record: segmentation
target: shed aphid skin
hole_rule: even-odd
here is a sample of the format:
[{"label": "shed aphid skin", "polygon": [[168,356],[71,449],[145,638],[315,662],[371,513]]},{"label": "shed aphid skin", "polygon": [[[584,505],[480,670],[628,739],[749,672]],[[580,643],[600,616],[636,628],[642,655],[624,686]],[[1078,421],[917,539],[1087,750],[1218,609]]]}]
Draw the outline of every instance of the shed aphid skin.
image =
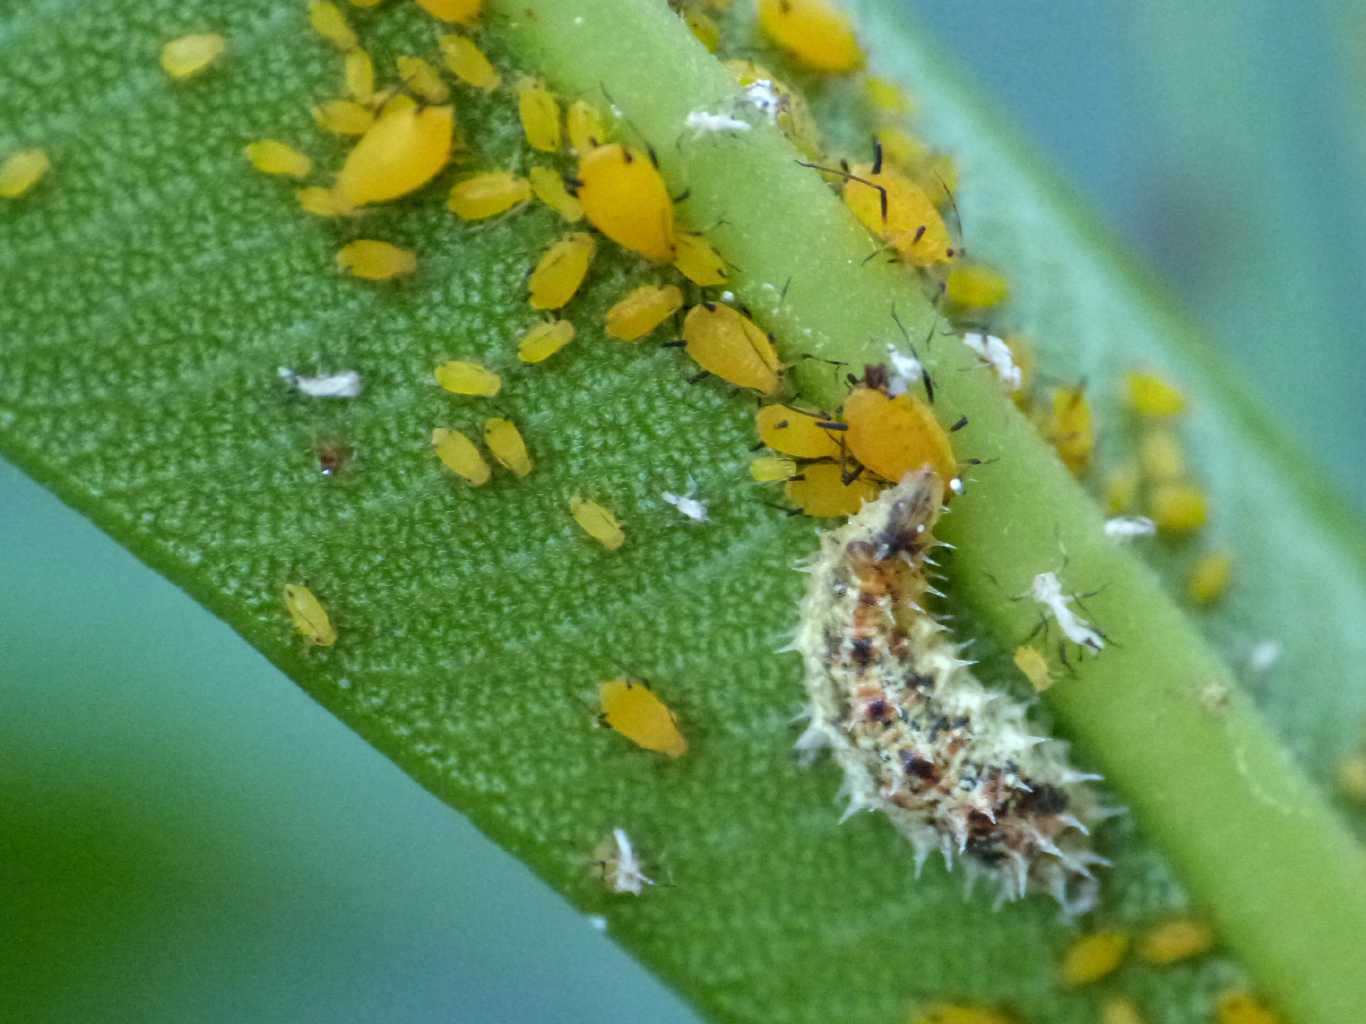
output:
[{"label": "shed aphid skin", "polygon": [[372,109],[354,100],[339,99],[326,101],[315,105],[310,110],[316,124],[322,129],[332,134],[343,136],[362,136],[374,126],[376,119]]},{"label": "shed aphid skin", "polygon": [[347,95],[356,102],[365,105],[372,103],[375,97],[375,78],[373,61],[368,52],[358,47],[346,53],[344,57],[344,85]]},{"label": "shed aphid skin", "polygon": [[676,255],[674,209],[665,181],[651,158],[641,151],[613,143],[598,146],[581,155],[578,168],[578,196],[588,220],[598,230],[616,243],[657,263],[672,263]]},{"label": "shed aphid skin", "polygon": [[575,155],[581,157],[607,140],[606,127],[597,108],[587,101],[580,99],[573,102],[566,113],[565,125],[570,147]]},{"label": "shed aphid skin", "polygon": [[829,0],[756,0],[758,22],[761,30],[769,40],[805,69],[828,74],[841,74],[855,71],[864,64],[864,55],[855,35],[850,17]]},{"label": "shed aphid skin", "polygon": [[806,411],[790,405],[772,404],[760,407],[756,414],[756,427],[758,435],[764,445],[776,452],[802,459],[840,459],[846,452],[841,438],[848,425],[832,420],[819,413]]},{"label": "shed aphid skin", "polygon": [[689,137],[695,141],[710,135],[723,135],[744,133],[750,131],[752,127],[750,123],[725,113],[700,109],[689,112],[685,117],[684,126]]},{"label": "shed aphid skin", "polygon": [[227,41],[221,34],[208,33],[186,35],[167,42],[161,50],[160,63],[166,74],[174,80],[188,79],[203,73],[218,61],[226,49]]},{"label": "shed aphid skin", "polygon": [[643,339],[682,307],[683,297],[681,290],[675,285],[654,285],[646,284],[635,288],[611,307],[605,315],[605,331],[608,336],[624,342],[634,342]]},{"label": "shed aphid skin", "polygon": [[1015,393],[1020,390],[1023,382],[1021,370],[1015,365],[1013,354],[1004,340],[994,335],[969,331],[962,336],[964,344],[976,354],[980,360],[989,366],[1005,387],[1008,393]]},{"label": "shed aphid skin", "polygon": [[453,394],[482,397],[495,397],[501,389],[501,377],[495,372],[478,363],[459,360],[450,360],[438,366],[433,373],[437,382],[444,390]]},{"label": "shed aphid skin", "polygon": [[842,418],[849,427],[845,435],[848,450],[857,461],[885,480],[901,480],[906,474],[928,466],[939,476],[943,486],[950,493],[956,492],[955,482],[958,478],[958,466],[948,434],[926,404],[908,392],[892,397],[879,388],[860,385],[851,391],[843,406]]},{"label": "shed aphid skin", "polygon": [[777,355],[767,334],[746,315],[727,305],[714,303],[703,303],[691,308],[684,320],[683,337],[687,354],[704,370],[735,386],[748,389],[766,396],[776,394],[781,384],[780,368]]},{"label": "shed aphid skin", "polygon": [[593,236],[585,232],[575,232],[556,241],[544,253],[529,277],[529,301],[532,308],[538,310],[560,310],[569,303],[582,285],[597,250],[597,243]]},{"label": "shed aphid skin", "polygon": [[942,508],[943,483],[935,472],[919,469],[885,492],[840,529],[824,532],[802,609],[796,645],[804,656],[812,722],[797,747],[810,753],[829,746],[845,774],[842,792],[849,800],[846,816],[863,809],[881,810],[912,845],[918,867],[936,849],[950,865],[959,856],[971,877],[986,876],[997,884],[999,902],[1039,891],[1051,893],[1070,915],[1092,907],[1097,886],[1089,868],[1106,862],[1089,849],[1086,824],[1099,816],[1098,804],[1082,784],[1088,777],[1069,766],[1063,743],[1040,739],[1021,702],[978,681],[947,631],[924,608],[930,554],[938,544],[931,532]]},{"label": "shed aphid skin", "polygon": [[307,642],[315,646],[330,647],[336,643],[337,632],[325,607],[309,587],[303,584],[290,584],[284,585],[283,592],[284,603],[294,625]]},{"label": "shed aphid skin", "polygon": [[583,531],[609,551],[617,550],[625,543],[625,534],[620,524],[611,511],[598,503],[575,495],[570,501],[569,505],[571,514]]},{"label": "shed aphid skin", "polygon": [[477,22],[483,10],[484,0],[416,0],[418,6],[434,17],[444,22],[465,25],[472,25]]},{"label": "shed aphid skin", "polygon": [[1074,595],[1065,593],[1057,573],[1050,571],[1037,574],[1032,581],[1029,595],[1040,607],[1045,616],[1044,625],[1050,617],[1066,640],[1079,647],[1098,653],[1105,648],[1105,639],[1101,632],[1076,613],[1072,606],[1079,599]]},{"label": "shed aphid skin", "polygon": [[1141,370],[1128,373],[1125,377],[1125,391],[1127,403],[1130,409],[1142,417],[1157,420],[1166,420],[1181,414],[1186,408],[1186,397],[1176,386],[1154,371]]},{"label": "shed aphid skin", "polygon": [[308,17],[313,29],[325,40],[343,52],[355,49],[359,44],[359,40],[340,8],[330,0],[308,0]]},{"label": "shed aphid skin", "polygon": [[1048,689],[1053,683],[1051,668],[1046,658],[1039,649],[1031,645],[1021,645],[1016,648],[1013,654],[1013,661],[1016,667],[1029,681],[1036,692],[1042,692]]},{"label": "shed aphid skin", "polygon": [[1216,1004],[1215,1017],[1216,1024],[1284,1024],[1284,1018],[1250,993],[1238,989],[1221,994]]},{"label": "shed aphid skin", "polygon": [[1124,996],[1110,996],[1105,998],[1101,1005],[1100,1018],[1100,1024],[1146,1024],[1146,1020],[1142,1015],[1136,1003]]},{"label": "shed aphid skin", "polygon": [[336,254],[336,261],[340,270],[358,278],[374,281],[388,280],[413,274],[417,268],[417,257],[414,252],[384,241],[368,239],[360,239],[347,244]]},{"label": "shed aphid skin", "polygon": [[264,139],[250,143],[244,151],[247,158],[254,168],[265,174],[290,177],[300,179],[307,177],[312,172],[313,164],[311,158],[288,144],[275,139]]},{"label": "shed aphid skin", "polygon": [[546,87],[543,81],[533,78],[521,78],[516,85],[519,116],[526,140],[535,149],[545,152],[554,153],[559,151],[562,145],[561,110],[558,100]]},{"label": "shed aphid skin", "polygon": [[360,373],[354,370],[345,370],[330,374],[315,376],[301,376],[289,367],[277,367],[277,375],[291,389],[306,397],[348,399],[358,397],[362,390],[362,381]]},{"label": "shed aphid skin", "polygon": [[708,514],[707,505],[702,501],[692,496],[691,488],[688,493],[682,495],[667,491],[663,492],[661,496],[666,503],[676,508],[679,513],[692,523],[704,523],[708,521]]},{"label": "shed aphid skin", "polygon": [[945,290],[945,300],[950,306],[965,310],[984,310],[993,308],[1004,302],[1009,297],[1009,284],[1003,275],[983,265],[962,263],[955,266],[948,273]]},{"label": "shed aphid skin", "polygon": [[574,339],[576,332],[574,325],[569,320],[559,319],[534,324],[520,339],[518,349],[518,359],[525,364],[538,364],[545,361],[565,347]]},{"label": "shed aphid skin", "polygon": [[531,167],[528,172],[528,178],[532,192],[539,201],[559,214],[561,218],[570,223],[577,223],[583,219],[583,208],[578,199],[570,193],[563,179],[558,172],[549,167],[538,165]]},{"label": "shed aphid skin", "polygon": [[438,41],[446,67],[462,82],[472,87],[485,91],[495,90],[501,83],[501,75],[486,55],[470,37],[450,32],[441,36]]},{"label": "shed aphid skin", "polygon": [[484,443],[498,463],[518,477],[527,477],[533,469],[533,463],[523,438],[517,426],[510,420],[502,418],[491,418],[484,421],[483,428]]},{"label": "shed aphid skin", "polygon": [[1114,972],[1122,962],[1128,950],[1131,939],[1127,933],[1119,930],[1104,930],[1080,936],[1065,950],[1060,966],[1060,981],[1064,987],[1075,988],[1093,984]]},{"label": "shed aphid skin", "polygon": [[804,465],[799,472],[788,479],[785,488],[785,496],[799,512],[814,518],[836,518],[854,515],[867,503],[876,499],[881,489],[879,484],[867,475],[850,473],[843,464],[832,462],[819,462]]},{"label": "shed aphid skin", "polygon": [[988,1007],[954,1003],[936,1003],[925,1007],[912,1016],[912,1024],[1019,1024],[1018,1019],[1011,1014]]},{"label": "shed aphid skin", "polygon": [[1122,543],[1141,538],[1153,536],[1156,532],[1156,524],[1152,519],[1142,516],[1119,516],[1107,519],[1104,524],[1104,532],[1107,537]]},{"label": "shed aphid skin", "polygon": [[400,55],[396,61],[399,77],[405,87],[426,102],[434,104],[445,104],[450,98],[450,90],[435,67],[423,58],[411,55]]},{"label": "shed aphid skin", "polygon": [[688,745],[678,726],[674,714],[652,689],[641,681],[624,678],[618,678],[601,683],[599,690],[602,722],[639,747],[677,759],[687,752]]},{"label": "shed aphid skin", "polygon": [[529,202],[532,197],[532,189],[529,181],[508,171],[493,171],[475,175],[457,182],[453,187],[448,200],[448,208],[463,220],[476,221],[500,215],[523,203]]},{"label": "shed aphid skin", "polygon": [[1232,575],[1233,561],[1232,555],[1225,551],[1210,551],[1200,556],[1192,566],[1187,577],[1187,596],[1195,603],[1201,605],[1209,605],[1219,600],[1227,590]]},{"label": "shed aphid skin", "polygon": [[736,59],[724,63],[741,88],[743,106],[763,120],[777,127],[799,150],[812,159],[818,158],[822,151],[819,129],[803,96],[765,67],[748,60]]},{"label": "shed aphid skin", "polygon": [[1162,534],[1172,536],[1187,536],[1201,530],[1208,522],[1208,500],[1204,491],[1194,485],[1182,483],[1164,483],[1155,488],[1150,497],[1148,510],[1158,529]]},{"label": "shed aphid skin", "polygon": [[774,456],[760,456],[751,461],[749,469],[751,478],[757,483],[773,483],[787,481],[798,474],[798,466],[794,459]]},{"label": "shed aphid skin", "polygon": [[421,108],[399,106],[383,114],[358,142],[349,154],[338,176],[336,186],[339,196],[353,207],[395,199],[413,192],[427,183],[445,166],[450,156],[455,120],[453,107],[447,105]]},{"label": "shed aphid skin", "polygon": [[32,190],[50,170],[51,165],[49,157],[43,149],[32,148],[13,153],[0,163],[0,198],[13,199],[20,198]]},{"label": "shed aphid skin", "polygon": [[1091,407],[1081,387],[1057,388],[1052,395],[1049,409],[1043,418],[1041,425],[1044,436],[1054,448],[1065,465],[1074,476],[1080,476],[1089,466],[1094,453],[1096,440],[1094,420]]},{"label": "shed aphid skin", "polygon": [[444,466],[474,487],[483,486],[490,479],[491,471],[475,443],[459,430],[439,427],[432,431],[431,442],[436,454]]},{"label": "shed aphid skin", "polygon": [[1207,922],[1193,916],[1177,916],[1160,921],[1152,925],[1141,934],[1135,946],[1135,952],[1139,959],[1150,965],[1161,967],[1184,961],[1208,953],[1214,946],[1214,932]]},{"label": "shed aphid skin", "polygon": [[728,279],[725,261],[703,235],[690,232],[680,232],[675,235],[676,254],[673,266],[689,280],[700,287],[719,287],[725,285]]},{"label": "shed aphid skin", "polygon": [[640,896],[645,886],[655,884],[653,880],[644,874],[627,833],[622,828],[614,828],[609,836],[603,839],[593,851],[594,863],[606,888],[612,893]]}]

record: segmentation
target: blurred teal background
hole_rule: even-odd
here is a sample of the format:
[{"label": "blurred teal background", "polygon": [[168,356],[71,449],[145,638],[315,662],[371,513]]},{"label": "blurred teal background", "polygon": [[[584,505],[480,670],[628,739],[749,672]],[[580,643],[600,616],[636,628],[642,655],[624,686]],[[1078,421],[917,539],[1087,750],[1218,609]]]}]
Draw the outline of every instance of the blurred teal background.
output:
[{"label": "blurred teal background", "polygon": [[[40,1021],[331,1021],[684,1022],[691,1013],[541,884],[313,704],[229,630],[7,464],[0,465],[0,1020]],[[1170,285],[1359,507],[1366,507],[1366,475],[1359,455],[1366,414],[1359,396],[1366,225],[1366,15],[1358,5],[1260,0],[1221,4],[961,0],[913,6],[965,68]]]}]

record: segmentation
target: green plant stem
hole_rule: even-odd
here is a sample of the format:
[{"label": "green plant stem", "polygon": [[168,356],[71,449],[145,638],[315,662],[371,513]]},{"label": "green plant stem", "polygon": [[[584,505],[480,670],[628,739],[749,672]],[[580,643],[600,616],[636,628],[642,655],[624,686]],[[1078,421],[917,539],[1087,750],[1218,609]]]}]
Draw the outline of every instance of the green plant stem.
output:
[{"label": "green plant stem", "polygon": [[[1366,867],[1360,851],[1246,699],[1227,668],[1192,628],[1145,565],[1103,537],[1101,513],[985,371],[951,338],[921,348],[939,383],[938,412],[946,423],[966,414],[971,425],[957,437],[960,451],[983,460],[942,530],[959,547],[949,570],[952,588],[1007,647],[1022,641],[1038,622],[1039,610],[1021,595],[1037,572],[1060,569],[1069,590],[1101,592],[1087,602],[1088,613],[1112,640],[1049,691],[1046,697],[1063,726],[1174,860],[1191,891],[1264,988],[1299,1024],[1337,1024],[1357,1018],[1366,1002],[1366,972],[1360,971],[1360,941],[1366,933]],[[852,364],[879,360],[898,335],[890,315],[893,307],[918,343],[935,321],[935,313],[908,272],[868,258],[873,245],[816,173],[797,165],[795,151],[773,130],[690,138],[683,123],[690,110],[732,111],[737,95],[725,70],[691,38],[665,5],[646,0],[495,0],[508,38],[566,92],[605,96],[654,149],[674,189],[690,189],[686,212],[736,266],[732,287],[777,338],[787,359],[808,355]],[[806,397],[829,406],[838,401],[842,371],[809,360],[795,368]]]}]

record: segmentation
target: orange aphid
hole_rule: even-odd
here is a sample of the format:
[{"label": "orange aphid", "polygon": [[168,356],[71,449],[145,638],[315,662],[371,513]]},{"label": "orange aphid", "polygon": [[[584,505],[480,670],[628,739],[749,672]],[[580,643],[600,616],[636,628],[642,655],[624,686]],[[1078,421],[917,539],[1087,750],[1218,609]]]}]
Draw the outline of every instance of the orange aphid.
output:
[{"label": "orange aphid", "polygon": [[590,223],[613,241],[656,262],[671,263],[676,256],[673,204],[662,176],[652,160],[640,151],[613,143],[592,148],[579,159],[578,177],[581,183],[578,196]]},{"label": "orange aphid", "polygon": [[701,287],[717,287],[726,284],[727,276],[725,261],[703,235],[689,232],[680,232],[675,237],[676,251],[674,265],[686,278]]},{"label": "orange aphid", "polygon": [[942,217],[925,191],[911,179],[886,165],[858,164],[852,167],[842,186],[842,195],[846,204],[865,227],[881,239],[902,259],[915,266],[930,266],[952,261],[956,254],[948,229]]},{"label": "orange aphid", "polygon": [[477,20],[482,12],[483,0],[416,0],[419,6],[434,17],[447,23],[472,24]]},{"label": "orange aphid", "polygon": [[870,470],[889,481],[899,481],[909,472],[927,467],[935,471],[945,486],[946,495],[952,492],[950,485],[957,475],[957,462],[947,433],[926,405],[908,392],[892,398],[879,389],[857,386],[847,398],[842,411],[842,418],[848,425],[845,444],[852,455]]},{"label": "orange aphid", "polygon": [[530,304],[536,310],[558,310],[568,304],[583,283],[598,246],[593,236],[585,232],[575,232],[553,243],[543,255],[529,278]]},{"label": "orange aphid", "polygon": [[348,156],[337,180],[336,188],[339,196],[352,206],[395,199],[416,190],[429,181],[446,165],[450,155],[454,125],[454,109],[450,106],[436,106],[421,109],[400,107],[385,114],[366,132]]},{"label": "orange aphid", "polygon": [[703,369],[736,386],[751,389],[763,395],[775,394],[780,385],[779,362],[775,351],[767,335],[747,316],[724,304],[703,303],[693,307],[685,318],[683,332],[686,353]]},{"label": "orange aphid", "polygon": [[855,70],[862,65],[864,58],[848,15],[828,0],[757,0],[759,27],[769,39],[797,62],[810,70],[827,73],[843,73]]},{"label": "orange aphid", "polygon": [[605,318],[606,333],[611,337],[624,341],[636,341],[647,335],[682,307],[683,297],[679,287],[672,285],[659,286],[646,284],[638,287],[626,295],[609,309]]},{"label": "orange aphid", "polygon": [[615,731],[641,748],[675,758],[687,753],[687,743],[671,710],[650,688],[638,681],[622,678],[603,682],[600,686],[600,696],[602,720]]},{"label": "orange aphid", "polygon": [[850,479],[850,475],[839,463],[814,463],[804,467],[798,475],[790,478],[785,485],[786,497],[806,515],[819,518],[855,515],[864,503],[875,500],[880,492],[879,486],[865,474]]},{"label": "orange aphid", "polygon": [[530,183],[526,179],[505,171],[493,171],[475,175],[459,182],[453,187],[448,200],[448,208],[463,219],[473,221],[495,216],[531,199],[532,191]]},{"label": "orange aphid", "polygon": [[797,409],[787,405],[775,404],[761,407],[756,416],[757,431],[762,442],[769,448],[786,455],[808,459],[840,458],[844,450],[839,439],[843,424],[833,425],[822,415]]}]

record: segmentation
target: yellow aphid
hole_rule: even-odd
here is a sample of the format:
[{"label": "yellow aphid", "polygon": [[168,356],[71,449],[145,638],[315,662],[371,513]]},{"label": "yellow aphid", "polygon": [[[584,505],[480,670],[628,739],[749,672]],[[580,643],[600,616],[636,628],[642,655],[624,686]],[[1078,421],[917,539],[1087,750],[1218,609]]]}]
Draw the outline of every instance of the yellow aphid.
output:
[{"label": "yellow aphid", "polygon": [[190,78],[206,70],[220,58],[226,47],[225,36],[210,33],[188,35],[169,41],[163,46],[160,57],[161,66],[168,76],[177,80]]},{"label": "yellow aphid", "polygon": [[752,479],[759,483],[768,483],[785,481],[790,479],[798,473],[797,463],[791,458],[772,456],[761,456],[753,460],[750,464],[750,474]]},{"label": "yellow aphid", "polygon": [[1106,998],[1101,1006],[1100,1024],[1146,1024],[1145,1020],[1135,1003],[1129,998],[1122,996],[1114,996]]},{"label": "yellow aphid", "polygon": [[846,445],[855,458],[870,470],[889,481],[899,481],[909,472],[928,467],[934,470],[949,493],[949,484],[957,477],[957,462],[947,433],[924,403],[910,393],[904,393],[893,398],[874,388],[857,387],[849,394],[842,411],[842,418],[847,424]]},{"label": "yellow aphid", "polygon": [[469,25],[476,22],[482,12],[483,0],[416,0],[419,6],[434,17],[445,22]]},{"label": "yellow aphid", "polygon": [[337,99],[323,102],[311,108],[312,115],[316,123],[324,130],[336,135],[364,135],[375,123],[375,115],[369,108],[354,100]]},{"label": "yellow aphid", "polygon": [[864,81],[864,94],[869,103],[880,117],[891,119],[903,118],[912,112],[913,105],[901,86],[892,80],[870,74]]},{"label": "yellow aphid", "polygon": [[1194,603],[1205,605],[1214,603],[1225,593],[1231,579],[1233,559],[1230,553],[1223,551],[1211,551],[1200,556],[1190,570],[1187,581],[1187,594]]},{"label": "yellow aphid", "polygon": [[1051,406],[1043,421],[1042,427],[1045,437],[1058,453],[1062,461],[1074,475],[1080,476],[1089,465],[1095,449],[1095,428],[1091,407],[1082,388],[1065,387],[1055,390],[1052,395]]},{"label": "yellow aphid", "polygon": [[1140,959],[1153,966],[1165,966],[1207,953],[1214,946],[1214,936],[1211,927],[1200,919],[1188,916],[1168,918],[1151,926],[1139,937],[1134,950]]},{"label": "yellow aphid", "polygon": [[1127,933],[1116,930],[1104,930],[1084,935],[1074,941],[1065,952],[1060,967],[1060,980],[1065,987],[1074,988],[1091,984],[1107,976],[1118,968],[1129,948],[1130,938]]},{"label": "yellow aphid", "polygon": [[562,177],[556,171],[549,167],[537,165],[532,167],[528,173],[531,188],[537,199],[560,215],[566,222],[575,223],[583,219],[583,206],[576,197],[570,194]]},{"label": "yellow aphid", "polygon": [[674,265],[686,278],[701,287],[717,287],[725,284],[727,279],[725,262],[703,235],[682,231],[675,236],[676,254]]},{"label": "yellow aphid", "polygon": [[769,338],[749,317],[726,305],[704,303],[693,307],[686,315],[682,332],[687,354],[703,369],[729,383],[767,395],[775,394],[780,385],[779,362]]},{"label": "yellow aphid", "polygon": [[715,20],[704,12],[694,9],[687,9],[682,14],[683,20],[694,36],[710,52],[715,53],[719,47],[721,39],[721,31]]},{"label": "yellow aphid", "polygon": [[1204,527],[1208,519],[1208,500],[1204,492],[1196,486],[1182,483],[1164,483],[1154,489],[1149,500],[1149,513],[1161,533],[1182,536],[1196,532]]},{"label": "yellow aphid", "polygon": [[448,202],[448,208],[463,219],[469,221],[484,219],[502,214],[512,208],[531,199],[532,189],[528,180],[506,171],[493,171],[479,174],[458,182],[452,189]]},{"label": "yellow aphid", "polygon": [[308,586],[301,584],[286,584],[283,591],[285,606],[295,626],[308,642],[316,646],[332,647],[337,639],[337,633],[326,609]]},{"label": "yellow aphid", "polygon": [[848,16],[829,0],[757,0],[758,19],[761,29],[768,38],[797,62],[810,70],[827,73],[842,73],[855,70],[861,66],[864,58]]},{"label": "yellow aphid", "polygon": [[1134,371],[1127,374],[1125,380],[1127,402],[1130,408],[1140,416],[1157,419],[1166,419],[1177,415],[1184,411],[1186,404],[1185,396],[1178,388],[1163,377],[1153,371]]},{"label": "yellow aphid", "polygon": [[574,339],[576,332],[574,325],[566,320],[561,319],[552,321],[539,323],[528,330],[519,342],[518,355],[521,362],[528,364],[537,364],[545,361],[569,344]]},{"label": "yellow aphid", "polygon": [[1018,1024],[1016,1018],[1003,1012],[987,1007],[940,1003],[924,1007],[913,1016],[911,1024]]},{"label": "yellow aphid", "polygon": [[1036,692],[1042,692],[1052,685],[1051,669],[1047,660],[1037,648],[1031,645],[1023,645],[1016,648],[1013,655],[1014,663],[1021,673],[1029,680]]},{"label": "yellow aphid", "polygon": [[257,170],[267,174],[301,178],[307,177],[312,171],[312,159],[286,143],[276,140],[266,139],[251,143],[244,149],[248,159]]},{"label": "yellow aphid", "polygon": [[821,155],[821,146],[819,129],[804,97],[762,65],[743,59],[725,61],[727,68],[741,87],[747,104],[761,113],[774,124],[805,154],[813,159]]},{"label": "yellow aphid", "polygon": [[571,148],[576,155],[582,156],[606,141],[606,130],[598,110],[585,100],[577,100],[569,106],[566,116],[566,130]]},{"label": "yellow aphid", "polygon": [[553,243],[542,256],[529,278],[530,304],[536,310],[558,310],[567,305],[577,292],[585,278],[598,246],[593,236],[585,232],[575,232]]},{"label": "yellow aphid", "polygon": [[359,278],[376,281],[411,275],[417,269],[417,258],[415,253],[384,241],[362,239],[351,242],[338,251],[336,258],[338,266],[341,270]]},{"label": "yellow aphid", "polygon": [[350,152],[337,179],[337,190],[342,199],[354,206],[391,200],[415,191],[434,177],[446,164],[450,155],[454,125],[454,109],[448,105],[422,108],[399,108],[381,116]]},{"label": "yellow aphid", "polygon": [[952,261],[955,253],[947,226],[929,196],[916,182],[885,164],[875,172],[873,164],[856,164],[842,185],[842,195],[846,204],[865,227],[890,247],[899,257],[912,265],[926,267]]},{"label": "yellow aphid", "polygon": [[452,360],[439,365],[434,372],[436,381],[443,389],[454,394],[471,396],[488,397],[496,396],[501,388],[501,377],[495,372],[477,363],[459,360]]},{"label": "yellow aphid", "polygon": [[625,541],[625,535],[620,524],[610,510],[595,502],[576,496],[570,499],[570,512],[583,531],[610,551],[619,549]]},{"label": "yellow aphid", "polygon": [[1336,778],[1338,791],[1346,798],[1359,805],[1366,805],[1366,753],[1357,752],[1344,758],[1337,765]]},{"label": "yellow aphid", "polygon": [[410,55],[397,57],[397,66],[400,79],[406,88],[419,97],[429,103],[439,104],[447,102],[450,97],[450,90],[435,67],[423,58]]},{"label": "yellow aphid", "polygon": [[446,66],[460,80],[470,86],[486,91],[496,89],[501,82],[501,76],[490,60],[471,38],[453,33],[440,36],[439,43]]},{"label": "yellow aphid", "polygon": [[1282,1024],[1282,1017],[1249,993],[1242,991],[1231,991],[1222,995],[1217,1002],[1215,1018],[1217,1024]]},{"label": "yellow aphid", "polygon": [[446,467],[473,486],[481,486],[489,480],[491,473],[489,466],[473,441],[460,431],[439,427],[432,431],[432,444],[439,459]]},{"label": "yellow aphid", "polygon": [[559,102],[540,79],[524,78],[517,83],[518,112],[527,142],[535,149],[546,152],[557,152],[562,145],[561,114]]},{"label": "yellow aphid", "polygon": [[359,41],[341,9],[330,0],[309,0],[308,13],[310,23],[316,32],[326,40],[344,52],[352,50],[359,45]]},{"label": "yellow aphid", "polygon": [[501,418],[490,418],[483,423],[483,438],[486,445],[498,463],[519,477],[526,477],[532,470],[533,464],[521,433],[512,421]]},{"label": "yellow aphid", "polygon": [[1009,285],[1004,276],[987,267],[975,264],[959,264],[950,270],[946,283],[945,298],[949,304],[961,309],[989,309],[1005,301],[1009,294]]},{"label": "yellow aphid", "polygon": [[672,711],[649,687],[638,681],[627,679],[614,679],[600,684],[600,695],[602,721],[615,731],[641,748],[675,758],[687,753],[687,741],[680,731]]},{"label": "yellow aphid", "polygon": [[682,291],[675,285],[647,285],[638,286],[610,308],[605,317],[605,327],[607,335],[620,341],[637,341],[647,335],[681,308],[683,301]]},{"label": "yellow aphid", "polygon": [[928,146],[909,132],[899,126],[887,125],[878,129],[875,134],[878,144],[882,147],[884,158],[903,170],[917,168],[929,158],[930,152]]},{"label": "yellow aphid", "polygon": [[785,455],[806,459],[839,458],[845,451],[840,441],[843,424],[830,425],[824,416],[781,404],[761,406],[756,415],[756,426],[759,438],[768,448]]},{"label": "yellow aphid", "polygon": [[592,148],[579,159],[578,177],[581,183],[578,194],[588,221],[606,236],[626,248],[658,263],[672,263],[675,255],[674,209],[664,179],[651,159],[641,152],[614,143]]},{"label": "yellow aphid", "polygon": [[850,480],[841,464],[821,462],[805,466],[798,475],[790,477],[787,481],[785,491],[788,500],[808,516],[819,518],[829,518],[855,515],[865,503],[875,500],[880,492],[879,486],[864,473]]},{"label": "yellow aphid", "polygon": [[1103,493],[1106,516],[1117,516],[1131,511],[1137,498],[1141,477],[1137,462],[1126,462],[1110,470],[1105,477]]},{"label": "yellow aphid", "polygon": [[1167,430],[1152,430],[1143,437],[1139,444],[1138,457],[1144,476],[1151,482],[1170,482],[1182,479],[1186,474],[1187,468],[1183,449],[1175,434]]},{"label": "yellow aphid", "polygon": [[299,190],[296,194],[301,208],[307,213],[322,217],[334,217],[346,215],[351,209],[341,202],[332,189],[316,186],[311,186]]},{"label": "yellow aphid", "polygon": [[344,60],[344,83],[347,94],[352,99],[361,104],[370,104],[375,96],[374,81],[374,67],[372,58],[364,49],[356,48],[346,53]]},{"label": "yellow aphid", "polygon": [[50,168],[50,161],[45,151],[35,148],[14,153],[0,163],[0,198],[19,198],[31,190],[43,178]]},{"label": "yellow aphid", "polygon": [[381,103],[376,117],[383,118],[400,111],[416,111],[419,106],[418,101],[411,95],[391,87],[376,95],[376,100]]}]

